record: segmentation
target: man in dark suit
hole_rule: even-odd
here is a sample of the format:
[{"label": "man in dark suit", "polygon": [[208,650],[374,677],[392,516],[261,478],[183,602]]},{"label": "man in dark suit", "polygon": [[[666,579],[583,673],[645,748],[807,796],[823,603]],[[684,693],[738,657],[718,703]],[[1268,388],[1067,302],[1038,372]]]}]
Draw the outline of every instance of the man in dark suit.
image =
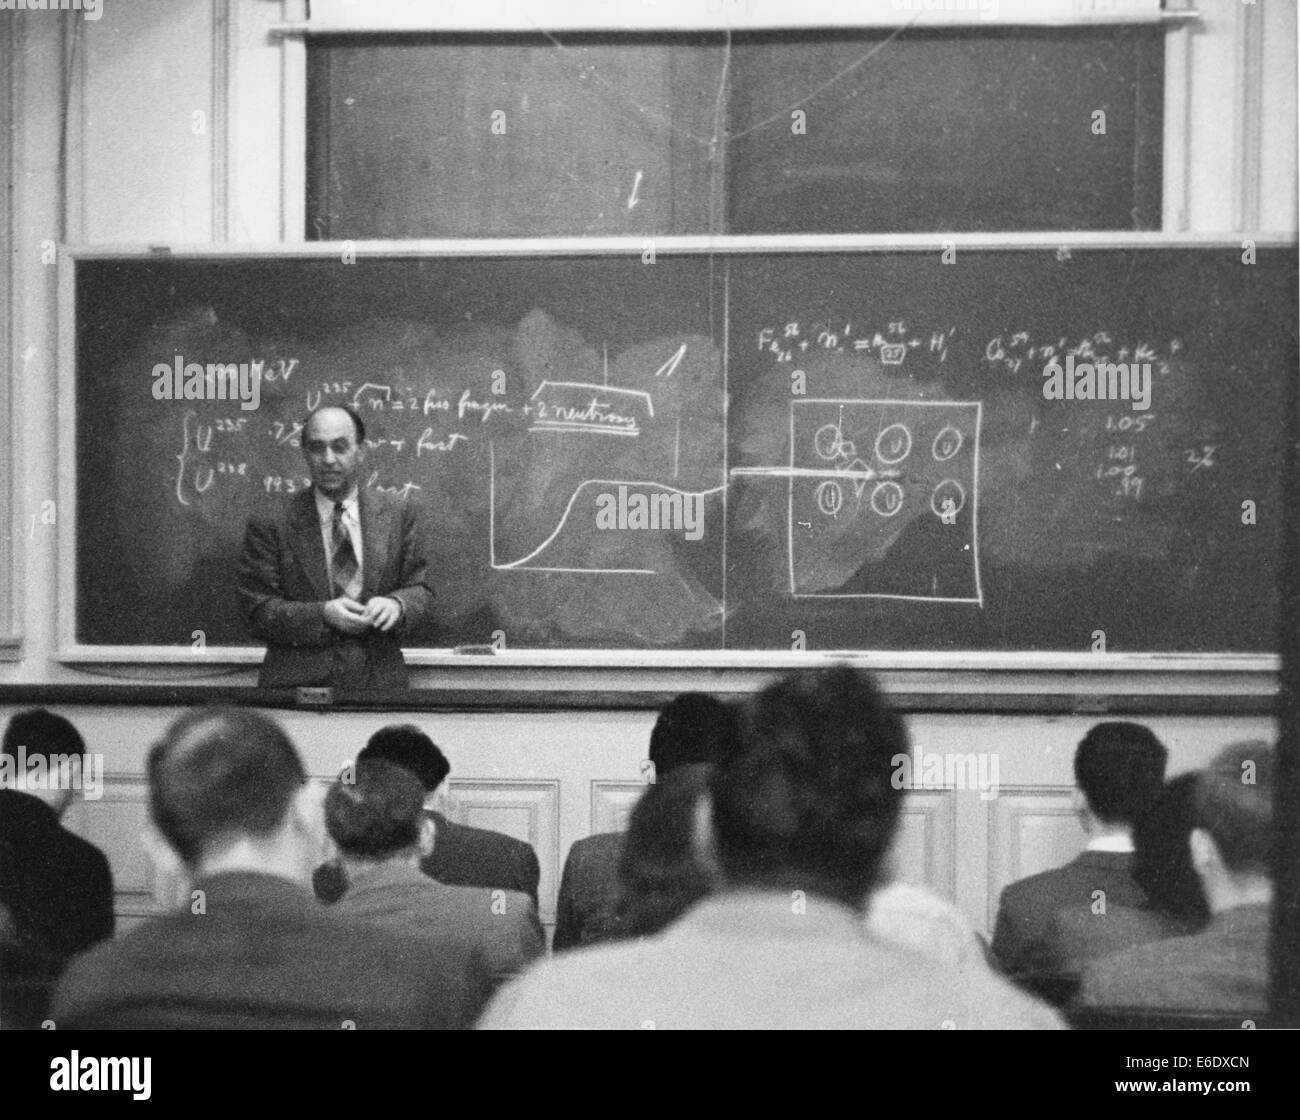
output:
[{"label": "man in dark suit", "polygon": [[[554,951],[596,943],[617,935],[618,867],[623,845],[623,832],[598,833],[578,840],[571,846],[563,870],[557,905],[557,921],[553,943]],[[674,698],[661,712],[651,733],[649,748],[649,765],[643,769],[647,781],[653,782],[685,764],[712,763],[739,744],[734,712],[714,697],[693,691]]]},{"label": "man in dark suit", "polygon": [[454,944],[482,958],[494,985],[516,975],[545,950],[545,938],[533,901],[523,893],[498,889],[448,885],[423,874],[418,864],[429,851],[434,843],[434,824],[423,812],[424,789],[413,773],[388,761],[372,759],[358,763],[354,773],[340,778],[330,789],[325,802],[326,826],[339,851],[349,879],[347,893],[332,907],[336,913],[376,923],[395,931]]},{"label": "man in dark suit", "polygon": [[400,638],[417,632],[427,619],[433,598],[422,524],[415,507],[374,490],[359,490],[357,481],[364,454],[364,423],[353,409],[328,404],[313,411],[304,422],[301,440],[313,487],[293,497],[280,517],[249,520],[238,579],[239,604],[251,633],[269,646],[258,680],[263,687],[330,686],[349,689],[404,688],[409,684]]},{"label": "man in dark suit", "polygon": [[42,708],[15,714],[3,737],[3,763],[10,778],[0,790],[0,904],[9,916],[9,929],[0,952],[0,1011],[5,1025],[34,1025],[42,1016],[54,983],[69,958],[114,935],[114,888],[109,862],[98,848],[66,829],[60,822],[79,788],[85,790],[88,765],[83,738],[69,721]]},{"label": "man in dark suit", "polygon": [[59,1028],[345,1028],[402,1029],[463,1027],[471,1021],[487,979],[480,964],[457,945],[406,938],[320,909],[306,887],[319,837],[319,808],[296,750],[277,724],[259,712],[200,708],[180,718],[148,755],[150,809],[154,824],[188,871],[193,885],[188,909],[147,920],[124,937],[75,960],[59,983],[51,1016]]},{"label": "man in dark suit", "polygon": [[1095,725],[1080,743],[1075,753],[1076,807],[1088,837],[1086,850],[1070,864],[1011,883],[1002,893],[991,950],[1005,971],[1017,976],[1044,977],[1059,974],[1079,952],[1066,950],[1055,934],[1058,912],[1085,905],[1097,918],[1097,937],[1108,938],[1111,932],[1104,919],[1107,912],[1118,907],[1142,907],[1148,899],[1132,875],[1134,822],[1152,805],[1162,790],[1168,750],[1149,729],[1136,723],[1113,721]]},{"label": "man in dark suit", "polygon": [[[531,845],[503,833],[454,823],[434,807],[440,803],[440,791],[451,769],[447,758],[432,740],[416,726],[408,724],[383,727],[372,736],[358,756],[357,762],[380,759],[394,763],[413,773],[425,790],[425,814],[432,827],[432,853],[421,860],[420,869],[428,876],[448,885],[517,891],[527,895],[537,906],[540,871],[537,857]],[[337,901],[347,888],[347,872],[337,861],[319,866],[313,876],[313,885],[318,897],[327,904]]]},{"label": "man in dark suit", "polygon": [[1213,915],[1208,926],[1194,934],[1160,940],[1090,962],[1084,969],[1079,1001],[1084,1006],[1230,1013],[1253,1019],[1265,1014],[1268,1004],[1270,912],[1274,894],[1269,864],[1273,835],[1273,748],[1264,742],[1246,742],[1225,749],[1196,779],[1196,827],[1188,838],[1192,861]]}]

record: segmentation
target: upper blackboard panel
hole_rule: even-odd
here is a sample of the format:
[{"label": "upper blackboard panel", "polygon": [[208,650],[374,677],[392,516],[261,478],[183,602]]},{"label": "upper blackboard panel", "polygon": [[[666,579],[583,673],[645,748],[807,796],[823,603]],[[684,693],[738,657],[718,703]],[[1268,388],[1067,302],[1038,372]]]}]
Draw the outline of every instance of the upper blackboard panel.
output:
[{"label": "upper blackboard panel", "polygon": [[733,63],[728,175],[731,231],[739,233],[965,230],[1136,230],[1160,228],[1164,30],[1130,28],[875,32],[835,35],[741,37]]},{"label": "upper blackboard panel", "polygon": [[[436,624],[421,643],[433,648],[488,642],[501,630],[509,648],[863,649],[1088,651],[1103,637],[1108,652],[1261,652],[1274,648],[1284,378],[1296,376],[1295,250],[1267,249],[1244,265],[1240,248],[959,250],[949,264],[936,252],[518,259],[152,258],[87,259],[76,262],[77,643],[189,646],[200,629],[208,646],[249,644],[233,608],[233,573],[245,518],[305,484],[295,425],[317,401],[351,400],[369,419],[365,486],[391,488],[428,507],[439,595]],[[226,400],[155,400],[155,367],[262,363],[258,409]],[[1068,379],[1105,360],[1150,371],[1128,385],[1138,400],[1047,399],[1043,366],[1055,358]],[[658,527],[638,527],[639,500],[663,514]]]},{"label": "upper blackboard panel", "polygon": [[1164,29],[1130,26],[1081,28],[965,28],[712,35],[328,36],[308,42],[308,239],[422,238],[963,230],[1140,230],[1160,227]]}]

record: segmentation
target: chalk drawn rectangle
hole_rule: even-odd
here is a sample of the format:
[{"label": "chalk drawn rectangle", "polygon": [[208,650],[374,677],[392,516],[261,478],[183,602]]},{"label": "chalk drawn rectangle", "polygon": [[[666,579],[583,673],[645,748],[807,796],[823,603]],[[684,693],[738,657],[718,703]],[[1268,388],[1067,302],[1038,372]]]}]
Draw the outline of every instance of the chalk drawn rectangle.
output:
[{"label": "chalk drawn rectangle", "polygon": [[[978,535],[979,442],[982,418],[982,402],[947,400],[935,401],[889,398],[808,398],[791,401],[789,415],[788,513],[787,558],[790,596],[797,599],[888,599],[905,601],[942,603],[962,603],[983,606],[983,593],[980,575]],[[883,592],[807,592],[798,590],[795,568],[795,483],[797,478],[814,477],[853,477],[854,471],[809,469],[800,466],[797,460],[795,406],[825,406],[884,407],[913,409],[934,408],[973,410],[973,431],[971,443],[971,574],[975,592],[973,596],[914,595]]]}]

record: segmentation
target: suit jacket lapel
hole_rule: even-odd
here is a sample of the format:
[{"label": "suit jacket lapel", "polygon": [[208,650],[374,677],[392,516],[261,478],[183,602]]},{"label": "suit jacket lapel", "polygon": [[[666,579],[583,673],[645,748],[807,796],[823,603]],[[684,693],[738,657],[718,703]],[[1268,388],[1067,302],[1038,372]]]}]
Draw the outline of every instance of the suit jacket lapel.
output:
[{"label": "suit jacket lapel", "polygon": [[359,489],[358,502],[362,533],[363,567],[363,589],[362,600],[367,601],[379,592],[379,578],[386,560],[386,547],[389,522],[389,512],[381,498]]},{"label": "suit jacket lapel", "polygon": [[291,511],[291,519],[294,549],[294,554],[320,600],[325,601],[335,598],[329,584],[327,560],[325,555],[321,525],[316,505],[314,488],[310,488],[295,498]]}]

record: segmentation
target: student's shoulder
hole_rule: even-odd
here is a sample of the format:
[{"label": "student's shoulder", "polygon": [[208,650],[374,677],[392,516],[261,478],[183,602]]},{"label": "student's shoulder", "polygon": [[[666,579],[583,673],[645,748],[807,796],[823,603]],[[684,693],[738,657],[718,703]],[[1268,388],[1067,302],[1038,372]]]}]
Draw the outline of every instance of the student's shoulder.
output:
[{"label": "student's shoulder", "polygon": [[146,920],[120,936],[101,942],[73,958],[63,972],[58,985],[54,1009],[84,1003],[109,990],[129,989],[135,981],[150,975],[160,967],[160,961],[181,951],[184,940],[183,932],[187,923],[171,915],[160,915]]},{"label": "student's shoulder", "polygon": [[447,884],[433,879],[427,879],[428,885],[425,889],[430,901],[434,902],[442,912],[460,914],[477,917],[509,918],[513,916],[526,917],[534,908],[531,897],[522,891],[495,887]]},{"label": "student's shoulder", "polygon": [[[1012,982],[988,968],[950,965],[935,970],[933,960],[923,975],[918,975],[913,959],[911,970],[917,989],[909,999],[897,1001],[932,1008],[937,1019],[935,1026],[953,1029],[1065,1029],[1066,1024],[1059,1014],[1046,1004],[1017,988]],[[901,974],[908,968],[906,963],[897,970]]]},{"label": "student's shoulder", "polygon": [[645,991],[644,967],[660,972],[669,963],[658,959],[640,943],[628,941],[573,949],[538,963],[523,976],[504,985],[490,1003],[478,1025],[480,1029],[555,1029],[609,1025],[631,992]]},{"label": "student's shoulder", "polygon": [[619,832],[607,832],[590,835],[575,841],[569,850],[568,861],[576,867],[585,867],[595,864],[606,864],[616,861],[621,850],[624,834]]},{"label": "student's shoulder", "polygon": [[1032,905],[1040,901],[1046,896],[1053,896],[1060,893],[1072,879],[1071,864],[1066,864],[1016,880],[1004,887],[1001,897],[1001,903],[1004,908],[1014,908]]},{"label": "student's shoulder", "polygon": [[60,826],[59,841],[63,849],[60,854],[60,862],[64,864],[75,864],[81,873],[102,878],[111,878],[111,868],[108,858],[100,848],[88,840],[67,829]]}]

